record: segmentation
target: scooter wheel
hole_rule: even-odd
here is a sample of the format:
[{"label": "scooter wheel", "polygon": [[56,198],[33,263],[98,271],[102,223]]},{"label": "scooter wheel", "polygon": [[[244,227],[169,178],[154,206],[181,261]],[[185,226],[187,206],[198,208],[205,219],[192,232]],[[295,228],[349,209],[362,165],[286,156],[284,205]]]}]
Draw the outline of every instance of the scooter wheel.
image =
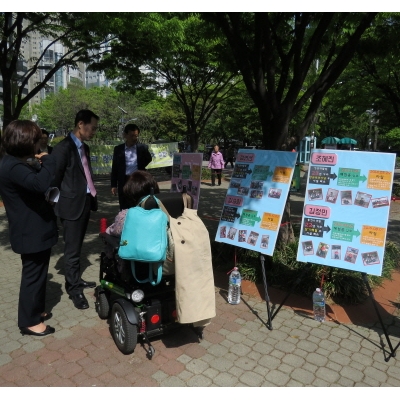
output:
[{"label": "scooter wheel", "polygon": [[124,354],[129,354],[133,353],[137,343],[137,333],[138,331],[137,326],[130,323],[127,318],[124,310],[120,304],[114,303],[111,314],[111,330],[113,338],[119,350]]},{"label": "scooter wheel", "polygon": [[109,317],[110,311],[110,306],[108,297],[106,293],[98,287],[96,290],[97,292],[97,305],[96,309],[98,314],[101,319],[106,319]]}]

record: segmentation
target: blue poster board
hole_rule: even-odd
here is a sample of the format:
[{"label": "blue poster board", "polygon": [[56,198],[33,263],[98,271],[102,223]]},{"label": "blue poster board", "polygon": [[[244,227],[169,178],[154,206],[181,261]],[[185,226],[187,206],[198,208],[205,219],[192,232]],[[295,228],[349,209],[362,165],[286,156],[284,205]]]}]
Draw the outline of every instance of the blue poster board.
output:
[{"label": "blue poster board", "polygon": [[357,271],[379,276],[381,275],[389,213],[395,163],[395,154],[370,152],[355,152],[336,150],[316,150],[311,153],[300,234],[297,260]]},{"label": "blue poster board", "polygon": [[236,161],[230,184],[225,199],[216,236],[216,241],[238,246],[272,256],[274,250],[288,193],[291,185],[297,154],[292,152],[246,149],[240,149],[237,154]]}]

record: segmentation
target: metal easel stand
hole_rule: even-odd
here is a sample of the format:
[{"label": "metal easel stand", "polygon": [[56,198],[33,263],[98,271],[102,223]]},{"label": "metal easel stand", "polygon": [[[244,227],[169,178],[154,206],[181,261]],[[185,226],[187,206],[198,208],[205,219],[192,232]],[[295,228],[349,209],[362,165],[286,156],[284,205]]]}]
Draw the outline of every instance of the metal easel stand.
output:
[{"label": "metal easel stand", "polygon": [[268,293],[266,277],[265,266],[265,259],[264,255],[260,253],[260,259],[262,268],[264,288],[265,292],[265,299],[267,307],[268,318],[268,322],[264,324],[269,328],[267,329],[273,330],[272,321],[286,301],[293,292],[294,290],[301,281],[304,275],[310,267],[311,263],[306,263],[305,267],[300,275],[296,280],[276,310],[275,310],[271,316],[270,299]]},{"label": "metal easel stand", "polygon": [[367,274],[363,272],[362,274],[362,278],[366,286],[373,305],[381,325],[388,344],[390,349],[389,357],[385,357],[385,362],[388,362],[391,357],[395,358],[396,356],[396,351],[399,346],[400,346],[400,341],[398,344],[394,349],[392,345],[389,336],[385,327],[383,323],[383,321],[378,309],[375,298],[374,299],[373,293],[369,284],[368,277],[367,279]]}]

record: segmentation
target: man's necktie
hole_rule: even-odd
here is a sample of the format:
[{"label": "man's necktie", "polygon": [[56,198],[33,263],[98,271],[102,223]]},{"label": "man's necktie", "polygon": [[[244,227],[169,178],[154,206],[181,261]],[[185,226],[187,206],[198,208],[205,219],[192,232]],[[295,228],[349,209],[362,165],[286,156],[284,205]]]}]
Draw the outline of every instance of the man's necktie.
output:
[{"label": "man's necktie", "polygon": [[85,152],[83,144],[80,149],[81,159],[88,185],[90,192],[93,197],[95,197],[97,192],[94,186],[89,168],[88,161]]}]

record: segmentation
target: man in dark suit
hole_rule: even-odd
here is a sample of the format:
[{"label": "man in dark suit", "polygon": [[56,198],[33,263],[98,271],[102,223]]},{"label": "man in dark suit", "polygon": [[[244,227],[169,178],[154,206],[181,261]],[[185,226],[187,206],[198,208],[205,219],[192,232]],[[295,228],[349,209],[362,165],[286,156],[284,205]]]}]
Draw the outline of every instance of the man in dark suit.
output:
[{"label": "man in dark suit", "polygon": [[40,147],[38,153],[38,154],[42,153],[46,153],[51,154],[51,153],[53,149],[54,148],[48,145],[49,138],[49,134],[46,129],[41,129],[42,133],[42,136],[40,142]]},{"label": "man in dark suit", "polygon": [[97,199],[96,190],[93,183],[93,175],[90,163],[90,154],[88,145],[84,141],[93,139],[97,129],[99,117],[89,110],[82,110],[77,113],[75,120],[75,128],[68,136],[53,148],[52,156],[56,157],[56,173],[53,185],[60,189],[60,195],[55,207],[55,213],[60,219],[63,229],[64,242],[65,288],[76,308],[85,309],[89,307],[88,302],[83,293],[83,288],[94,287],[97,283],[82,281],[80,267],[80,254],[91,211],[97,211]]},{"label": "man in dark suit", "polygon": [[152,161],[152,157],[148,149],[147,145],[138,143],[138,138],[140,131],[139,127],[135,124],[127,124],[124,129],[124,137],[125,143],[114,147],[111,176],[111,192],[114,196],[118,194],[120,210],[125,209],[129,207],[123,193],[123,188],[129,176],[136,170],[145,170],[147,165]]}]

